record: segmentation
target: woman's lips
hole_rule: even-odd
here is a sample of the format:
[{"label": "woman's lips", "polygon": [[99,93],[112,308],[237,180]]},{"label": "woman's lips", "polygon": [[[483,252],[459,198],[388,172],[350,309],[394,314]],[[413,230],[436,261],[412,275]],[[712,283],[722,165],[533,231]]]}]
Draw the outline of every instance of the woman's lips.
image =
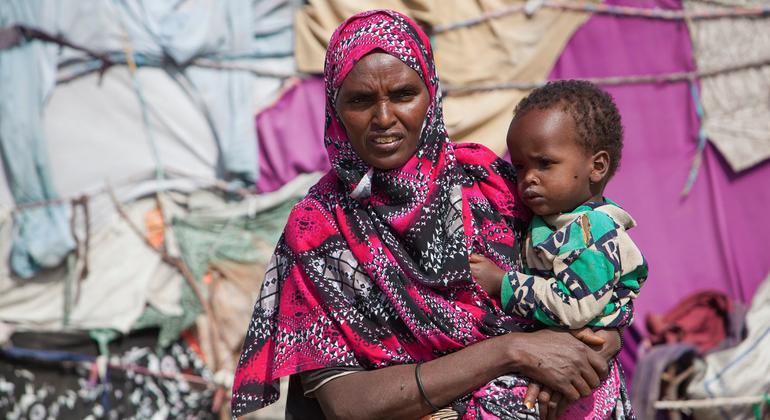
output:
[{"label": "woman's lips", "polygon": [[385,154],[395,152],[403,141],[403,136],[397,135],[384,135],[382,136],[374,136],[369,138],[369,142],[373,150],[379,153]]}]

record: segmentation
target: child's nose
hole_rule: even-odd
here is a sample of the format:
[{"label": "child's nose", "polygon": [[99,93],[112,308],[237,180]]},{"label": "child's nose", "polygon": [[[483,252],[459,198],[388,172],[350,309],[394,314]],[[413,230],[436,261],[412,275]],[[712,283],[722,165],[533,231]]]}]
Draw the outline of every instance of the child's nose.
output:
[{"label": "child's nose", "polygon": [[531,171],[526,171],[524,175],[524,182],[528,185],[533,185],[538,183],[538,179],[534,171],[529,170]]}]

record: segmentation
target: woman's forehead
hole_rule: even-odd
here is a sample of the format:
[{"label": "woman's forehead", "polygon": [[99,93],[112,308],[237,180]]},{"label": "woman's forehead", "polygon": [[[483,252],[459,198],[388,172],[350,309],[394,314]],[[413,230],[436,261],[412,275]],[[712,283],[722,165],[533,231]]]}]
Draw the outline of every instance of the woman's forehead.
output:
[{"label": "woman's forehead", "polygon": [[341,87],[351,88],[353,82],[356,86],[365,87],[373,87],[382,83],[386,83],[393,85],[412,84],[416,82],[424,85],[422,76],[414,69],[396,57],[378,50],[365,56],[355,64],[343,81]]}]

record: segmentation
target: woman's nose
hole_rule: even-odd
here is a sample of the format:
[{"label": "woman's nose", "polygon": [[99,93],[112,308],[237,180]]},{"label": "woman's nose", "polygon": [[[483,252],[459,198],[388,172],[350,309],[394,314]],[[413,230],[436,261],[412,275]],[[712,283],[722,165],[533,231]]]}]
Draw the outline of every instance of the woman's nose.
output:
[{"label": "woman's nose", "polygon": [[386,129],[389,128],[395,124],[395,117],[393,112],[390,107],[392,105],[387,101],[379,101],[376,106],[373,121],[377,127]]}]

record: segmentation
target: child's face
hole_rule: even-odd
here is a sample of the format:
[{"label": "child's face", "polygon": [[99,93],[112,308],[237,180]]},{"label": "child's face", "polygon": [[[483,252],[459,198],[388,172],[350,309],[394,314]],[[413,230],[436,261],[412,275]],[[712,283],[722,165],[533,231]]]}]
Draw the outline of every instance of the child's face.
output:
[{"label": "child's face", "polygon": [[533,109],[511,122],[507,137],[507,143],[512,163],[517,171],[517,183],[518,191],[525,204],[537,215],[549,215],[569,211],[582,204],[596,198],[591,190],[591,174],[594,167],[593,158],[578,142],[575,123],[572,117],[558,106],[547,109]]}]

